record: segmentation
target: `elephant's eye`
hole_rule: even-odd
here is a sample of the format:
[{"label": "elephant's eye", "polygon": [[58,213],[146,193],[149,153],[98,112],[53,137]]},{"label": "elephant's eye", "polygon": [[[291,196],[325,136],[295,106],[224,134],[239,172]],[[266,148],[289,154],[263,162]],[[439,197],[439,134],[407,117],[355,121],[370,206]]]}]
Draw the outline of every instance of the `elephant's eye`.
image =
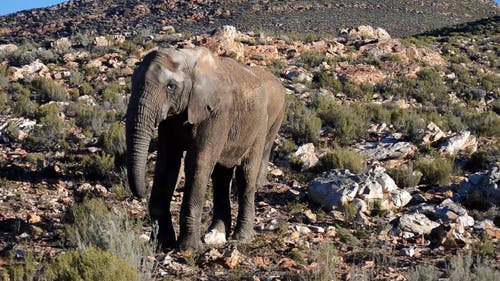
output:
[{"label": "elephant's eye", "polygon": [[176,84],[170,83],[168,85],[167,83],[166,89],[167,87],[167,91],[172,92],[174,92],[176,90],[177,86]]}]

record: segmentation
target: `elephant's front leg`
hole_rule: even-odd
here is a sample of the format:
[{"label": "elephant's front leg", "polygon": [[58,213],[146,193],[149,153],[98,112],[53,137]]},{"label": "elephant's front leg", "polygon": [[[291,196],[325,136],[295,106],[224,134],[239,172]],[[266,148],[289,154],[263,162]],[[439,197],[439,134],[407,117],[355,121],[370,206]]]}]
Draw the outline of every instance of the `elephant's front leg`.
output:
[{"label": "elephant's front leg", "polygon": [[175,233],[172,222],[172,218],[170,208],[172,196],[175,189],[180,169],[182,154],[183,152],[177,141],[173,140],[170,136],[166,136],[171,132],[166,123],[161,124],[159,130],[158,148],[153,187],[149,203],[149,210],[151,218],[158,226],[158,232],[155,237],[158,244],[158,250],[165,250],[175,245]]},{"label": "elephant's front leg", "polygon": [[202,209],[205,199],[205,197],[208,181],[214,165],[211,155],[207,154],[201,155],[191,150],[187,152],[185,160],[185,185],[180,214],[180,231],[178,243],[179,248],[182,250],[192,249],[197,250],[201,248],[201,236],[200,232]]}]

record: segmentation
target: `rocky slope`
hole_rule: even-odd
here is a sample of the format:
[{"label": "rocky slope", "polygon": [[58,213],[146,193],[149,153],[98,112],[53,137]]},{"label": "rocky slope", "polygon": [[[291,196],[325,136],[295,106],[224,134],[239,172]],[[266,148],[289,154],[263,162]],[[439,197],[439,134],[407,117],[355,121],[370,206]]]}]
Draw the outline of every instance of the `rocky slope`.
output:
[{"label": "rocky slope", "polygon": [[[386,30],[365,25],[345,30],[339,37],[298,40],[290,36],[272,36],[257,32],[242,32],[231,26],[222,27],[210,34],[184,34],[167,25],[155,34],[134,34],[117,30],[105,36],[79,35],[51,39],[43,44],[32,42],[0,45],[0,264],[2,279],[39,278],[64,269],[65,254],[93,246],[103,249],[125,261],[145,279],[166,280],[417,280],[433,280],[439,277],[455,280],[496,278],[499,265],[499,143],[500,129],[499,24],[498,17],[425,35],[403,39],[394,38]],[[279,77],[287,88],[287,116],[279,135],[269,175],[270,183],[260,189],[257,196],[256,239],[252,244],[207,245],[205,250],[195,254],[174,252],[155,254],[146,243],[152,230],[146,215],[147,202],[132,199],[127,191],[123,166],[124,141],[123,120],[128,97],[131,73],[144,54],[160,46],[192,47],[198,45],[208,46],[217,55],[234,57],[243,63],[265,65]],[[213,208],[210,193],[205,203],[202,221],[207,225]],[[176,215],[182,196],[182,180],[174,196],[173,210]],[[150,157],[150,173],[156,156],[153,141]],[[100,261],[108,274],[114,268]]]},{"label": "rocky slope", "polygon": [[78,33],[90,33],[94,36],[128,32],[133,33],[140,31],[157,33],[164,25],[172,25],[178,30],[184,33],[205,33],[223,25],[232,25],[243,31],[264,31],[277,34],[289,33],[304,36],[311,33],[337,34],[338,30],[364,24],[383,27],[395,36],[402,37],[432,30],[453,24],[472,21],[482,18],[499,15],[499,8],[491,1],[469,0],[459,0],[440,2],[426,0],[420,1],[343,1],[339,3],[324,1],[306,1],[302,0],[284,1],[172,1],[151,0],[147,1],[115,0],[100,1],[74,0],[46,9],[37,9],[0,17],[0,35],[3,42],[20,42],[24,40],[35,40],[41,43],[46,38],[54,38],[74,35]]}]

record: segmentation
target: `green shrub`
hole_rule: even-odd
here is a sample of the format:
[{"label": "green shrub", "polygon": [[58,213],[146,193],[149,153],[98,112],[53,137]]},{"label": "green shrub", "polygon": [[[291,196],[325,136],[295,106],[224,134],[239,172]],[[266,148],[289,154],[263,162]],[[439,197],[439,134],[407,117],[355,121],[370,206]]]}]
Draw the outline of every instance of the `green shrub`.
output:
[{"label": "green shrub", "polygon": [[34,91],[40,95],[43,100],[54,101],[66,101],[68,98],[68,94],[66,90],[61,86],[52,80],[41,77],[35,78],[32,82],[32,86]]},{"label": "green shrub", "polygon": [[324,242],[316,246],[314,250],[312,255],[318,264],[318,265],[311,273],[312,277],[308,280],[329,281],[333,281],[337,280],[336,274],[335,270],[340,259],[337,254],[336,247],[330,242]]},{"label": "green shrub", "polygon": [[321,72],[315,74],[312,81],[313,83],[313,87],[318,88],[322,88],[329,89],[336,92],[342,90],[342,83],[334,76],[326,72]]},{"label": "green shrub", "polygon": [[281,144],[279,148],[279,150],[282,154],[287,155],[293,151],[297,146],[296,144],[293,140],[285,139]]},{"label": "green shrub", "polygon": [[69,211],[68,215],[69,223],[65,225],[65,230],[67,242],[71,245],[76,246],[80,249],[85,249],[93,247],[107,251],[119,257],[129,264],[135,267],[140,272],[141,280],[149,280],[154,264],[150,261],[146,260],[144,256],[151,255],[154,251],[154,241],[148,244],[139,238],[141,230],[141,222],[135,222],[125,209],[116,208],[111,210],[108,209],[103,201],[98,199],[85,199],[82,203],[74,204]]},{"label": "green shrub", "polygon": [[402,165],[398,167],[387,169],[387,174],[392,178],[393,178],[398,187],[402,188],[407,187],[414,187],[418,185],[422,176],[421,174],[413,170],[413,166],[411,163],[407,165]]},{"label": "green shrub", "polygon": [[411,270],[409,274],[408,281],[435,281],[439,280],[439,272],[434,266],[428,265],[417,265],[416,267]]},{"label": "green shrub", "polygon": [[317,51],[305,51],[301,54],[300,58],[300,62],[310,67],[314,67],[319,65],[324,61],[326,60],[326,56],[324,54]]},{"label": "green shrub", "polygon": [[84,82],[80,85],[79,89],[80,95],[92,95],[94,93],[94,89],[91,84],[87,83],[89,82]]},{"label": "green shrub", "polygon": [[111,173],[114,169],[114,160],[115,162],[114,156],[103,153],[93,155],[87,155],[83,157],[82,164],[83,171],[86,178],[90,180],[111,180]]},{"label": "green shrub", "polygon": [[113,254],[96,248],[91,247],[85,250],[73,250],[60,254],[51,260],[44,268],[45,276],[47,280],[62,281],[91,281],[95,280],[110,281],[128,281],[139,280],[139,276],[135,268]]},{"label": "green shrub", "polygon": [[500,136],[500,116],[492,111],[485,111],[487,112],[475,113],[469,113],[463,117],[465,123],[469,129],[473,134],[481,136],[490,137]]},{"label": "green shrub", "polygon": [[4,280],[23,281],[34,280],[36,274],[37,268],[37,264],[32,254],[27,253],[22,261],[15,260],[15,251],[11,250],[8,254],[8,262],[5,268],[5,271],[2,270],[0,273],[0,279]]},{"label": "green shrub", "polygon": [[119,166],[125,163],[126,140],[125,137],[125,127],[123,123],[117,122],[112,124],[109,130],[104,133],[103,140],[103,148],[104,152],[115,157],[115,164]]},{"label": "green shrub", "polygon": [[366,165],[364,158],[358,153],[350,149],[337,147],[332,150],[324,154],[320,159],[320,169],[324,171],[332,169],[347,169],[354,173],[360,173],[365,169]]},{"label": "green shrub", "polygon": [[432,160],[423,158],[418,159],[415,163],[415,169],[422,173],[421,183],[425,184],[434,185],[442,185],[450,183],[450,178],[453,171],[453,161],[445,158],[438,157]]},{"label": "green shrub", "polygon": [[71,71],[71,73],[69,77],[69,85],[73,87],[80,87],[84,81],[84,76],[77,70],[73,70],[75,71]]},{"label": "green shrub", "polygon": [[270,64],[267,68],[276,76],[281,76],[281,75],[284,71],[287,65],[287,63],[281,60],[277,59],[272,61],[271,66]]},{"label": "green shrub", "polygon": [[120,97],[119,91],[120,93],[120,87],[118,83],[109,83],[104,89],[102,92],[102,100],[105,102],[110,102],[108,103],[113,104],[117,103]]},{"label": "green shrub", "polygon": [[316,113],[307,107],[299,101],[292,97],[292,100],[287,100],[286,118],[285,123],[290,132],[293,139],[298,143],[314,142],[319,138],[320,131],[322,124],[321,120],[316,114]]},{"label": "green shrub", "polygon": [[101,135],[105,128],[106,117],[106,113],[104,110],[91,106],[80,104],[72,104],[71,109],[76,113],[76,123],[79,127],[91,130],[94,135],[97,136]]},{"label": "green shrub", "polygon": [[366,97],[365,93],[362,90],[359,85],[354,82],[350,81],[348,81],[343,84],[342,90],[345,95],[350,98],[356,99],[360,99]]},{"label": "green shrub", "polygon": [[65,147],[67,144],[65,140],[68,132],[68,126],[64,120],[64,119],[59,116],[60,108],[55,104],[49,104],[39,108],[38,116],[40,116],[38,123],[28,137],[26,141],[27,145],[36,150],[45,150],[43,149],[51,150],[60,146]]},{"label": "green shrub", "polygon": [[[489,164],[495,162],[496,158],[495,155],[491,155],[495,152],[495,149],[489,151],[485,150],[479,150],[471,154],[470,157],[465,164],[464,168],[469,171],[473,172],[477,172],[488,169],[489,168]],[[496,153],[498,154],[500,149],[496,149]]]},{"label": "green shrub", "polygon": [[315,101],[314,104],[317,110],[319,116],[325,125],[326,125],[333,129],[334,133],[334,139],[342,145],[349,145],[354,141],[363,138],[367,135],[367,129],[368,125],[366,121],[366,112],[361,106],[355,105],[342,105],[326,97],[319,96]]},{"label": "green shrub", "polygon": [[31,100],[31,95],[30,91],[18,83],[12,83],[9,88],[9,91],[13,96],[14,103],[12,107],[13,110],[17,115],[29,118],[35,118],[38,108],[38,104]]}]

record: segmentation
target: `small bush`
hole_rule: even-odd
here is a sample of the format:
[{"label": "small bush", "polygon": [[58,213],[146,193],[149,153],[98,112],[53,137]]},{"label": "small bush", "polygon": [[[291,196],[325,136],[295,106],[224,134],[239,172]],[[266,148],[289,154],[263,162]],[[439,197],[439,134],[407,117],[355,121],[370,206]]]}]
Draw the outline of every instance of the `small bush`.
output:
[{"label": "small bush", "polygon": [[422,173],[421,183],[431,185],[442,185],[450,183],[450,178],[453,171],[453,161],[448,159],[440,157],[432,160],[422,158],[417,160],[415,163],[415,169]]},{"label": "small bush", "polygon": [[40,77],[32,80],[32,86],[35,92],[39,94],[43,100],[54,101],[66,101],[68,98],[68,94],[66,90],[61,86],[56,83],[52,80],[47,79]]},{"label": "small bush", "polygon": [[470,157],[467,161],[464,167],[467,170],[473,172],[477,172],[488,169],[490,163],[495,161],[495,156],[490,154],[493,151],[479,150],[470,155]]},{"label": "small bush", "polygon": [[325,97],[319,97],[315,100],[314,104],[317,110],[319,116],[324,123],[326,125],[332,128],[334,132],[334,139],[342,145],[350,145],[353,141],[364,138],[367,134],[367,129],[368,125],[366,119],[366,112],[361,106],[355,105],[342,105]]},{"label": "small bush", "polygon": [[320,131],[322,124],[321,120],[316,114],[316,113],[307,107],[299,101],[293,97],[287,101],[286,121],[286,125],[290,132],[293,139],[298,143],[314,142],[319,138]]},{"label": "small bush", "polygon": [[353,150],[338,147],[324,154],[320,159],[320,166],[323,171],[331,169],[347,169],[354,173],[360,173],[365,169],[366,165],[365,161],[361,155]]},{"label": "small bush", "polygon": [[334,245],[329,242],[324,242],[317,246],[312,255],[315,260],[317,261],[318,265],[312,272],[311,275],[312,275],[310,280],[327,281],[332,281],[337,280],[335,270],[339,261],[338,255]]},{"label": "small bush", "polygon": [[439,280],[439,272],[434,266],[428,265],[418,265],[413,269],[411,270],[409,274],[408,281],[435,281]]},{"label": "small bush", "polygon": [[126,210],[120,208],[109,210],[103,201],[98,199],[87,199],[80,203],[73,205],[69,211],[69,224],[65,224],[65,230],[68,243],[82,249],[94,247],[107,251],[116,255],[131,265],[138,269],[141,275],[141,280],[149,280],[154,264],[144,258],[147,255],[151,255],[154,251],[154,242],[149,244],[144,242],[139,238],[141,227],[140,222],[135,223]]},{"label": "small bush", "polygon": [[323,88],[338,92],[338,91],[342,90],[342,83],[334,76],[326,72],[321,72],[315,74],[312,81],[313,83],[313,87],[316,88]]},{"label": "small bush", "polygon": [[103,281],[128,281],[139,280],[139,276],[135,268],[113,254],[96,248],[91,247],[85,250],[73,250],[60,254],[51,260],[44,268],[45,277],[49,280],[82,281],[102,280]]},{"label": "small bush", "polygon": [[37,264],[32,254],[26,254],[24,260],[20,261],[15,259],[15,253],[13,249],[12,251],[8,253],[9,257],[5,272],[4,270],[0,274],[0,279],[3,280],[24,281],[25,280],[33,280],[36,274],[37,268]]},{"label": "small bush", "polygon": [[124,164],[125,160],[124,158],[126,149],[125,128],[123,123],[116,122],[112,124],[109,130],[104,133],[103,140],[103,149],[106,153],[115,157],[115,163],[118,166]]},{"label": "small bush", "polygon": [[324,61],[326,60],[326,56],[322,53],[315,51],[305,51],[301,54],[300,58],[300,62],[305,64],[310,67],[314,67],[319,65]]},{"label": "small bush", "polygon": [[94,135],[97,136],[101,135],[105,128],[106,114],[104,110],[91,106],[80,104],[73,104],[71,108],[76,114],[76,123],[79,127],[91,130]]},{"label": "small bush", "polygon": [[348,81],[343,84],[342,90],[345,95],[350,98],[356,99],[360,99],[365,97],[366,96],[365,92],[361,89],[359,85],[354,82],[350,81]]},{"label": "small bush", "polygon": [[387,170],[387,174],[392,178],[393,178],[396,183],[398,187],[402,188],[406,187],[409,188],[417,186],[420,181],[422,174],[413,170],[413,166],[411,163],[408,165],[402,165],[398,167],[392,168]]},{"label": "small bush", "polygon": [[60,108],[55,104],[49,104],[40,108],[38,114],[40,115],[39,122],[35,127],[27,139],[27,145],[36,150],[50,150],[61,146],[64,147],[67,145],[65,139],[67,135],[68,126],[64,120],[59,115]]},{"label": "small bush", "polygon": [[297,146],[296,144],[293,140],[285,139],[281,144],[279,148],[279,150],[282,154],[287,155],[293,151]]},{"label": "small bush", "polygon": [[114,169],[114,156],[109,155],[105,153],[101,153],[96,155],[87,155],[83,157],[82,164],[83,171],[86,178],[90,180],[111,180],[111,173]]},{"label": "small bush", "polygon": [[12,107],[13,110],[17,115],[29,118],[35,118],[38,108],[38,104],[31,100],[31,95],[30,91],[18,83],[12,83],[9,88],[9,91],[13,96],[14,103]]}]

